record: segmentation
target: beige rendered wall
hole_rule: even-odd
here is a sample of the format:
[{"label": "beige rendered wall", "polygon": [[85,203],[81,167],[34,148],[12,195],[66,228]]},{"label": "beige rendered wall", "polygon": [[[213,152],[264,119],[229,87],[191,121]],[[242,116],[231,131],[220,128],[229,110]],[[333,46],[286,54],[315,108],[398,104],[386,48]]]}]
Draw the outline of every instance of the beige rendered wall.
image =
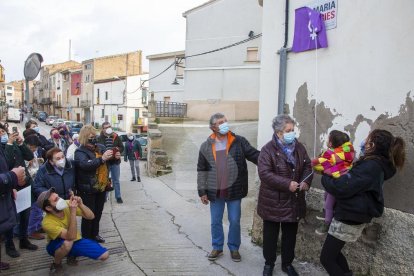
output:
[{"label": "beige rendered wall", "polygon": [[188,104],[187,111],[187,117],[194,120],[201,120],[205,121],[209,120],[210,116],[215,113],[220,112],[225,114],[229,121],[254,120],[258,120],[258,115],[259,101],[212,101],[194,100],[192,101],[184,101]]}]

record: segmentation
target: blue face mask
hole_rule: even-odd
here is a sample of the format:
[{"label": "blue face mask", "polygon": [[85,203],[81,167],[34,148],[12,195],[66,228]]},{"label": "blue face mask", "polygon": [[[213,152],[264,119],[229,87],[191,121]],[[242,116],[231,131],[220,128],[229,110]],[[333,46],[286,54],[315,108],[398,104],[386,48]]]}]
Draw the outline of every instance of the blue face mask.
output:
[{"label": "blue face mask", "polygon": [[7,134],[3,134],[1,137],[1,143],[7,143],[8,139],[8,135]]},{"label": "blue face mask", "polygon": [[225,122],[220,125],[219,126],[219,133],[223,135],[227,134],[229,130],[229,126],[227,122]]},{"label": "blue face mask", "polygon": [[38,133],[39,133],[40,129],[39,127],[38,127],[39,126],[35,127],[32,129]]},{"label": "blue face mask", "polygon": [[294,132],[287,132],[289,133],[284,133],[283,136],[283,142],[286,144],[290,144],[294,142],[296,135],[296,133]]}]

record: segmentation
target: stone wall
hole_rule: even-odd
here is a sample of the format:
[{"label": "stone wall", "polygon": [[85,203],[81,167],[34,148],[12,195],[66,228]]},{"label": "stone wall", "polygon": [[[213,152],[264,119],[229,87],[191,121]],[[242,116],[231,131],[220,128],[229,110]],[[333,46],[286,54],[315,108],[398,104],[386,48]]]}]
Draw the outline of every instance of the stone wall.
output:
[{"label": "stone wall", "polygon": [[[414,269],[414,215],[396,210],[392,209],[386,208],[382,217],[374,220],[365,228],[362,236],[357,242],[346,244],[343,251],[350,265],[352,270],[356,273],[364,275],[387,276],[392,275],[413,275]],[[315,229],[320,225],[314,216],[322,215],[323,201],[323,191],[316,188],[312,188],[307,195],[308,211],[306,218],[300,222],[297,238],[296,251],[296,258],[315,263],[319,263],[320,252],[326,236],[319,236],[314,233]],[[255,211],[255,215],[253,220],[252,241],[262,246],[262,221]]]}]

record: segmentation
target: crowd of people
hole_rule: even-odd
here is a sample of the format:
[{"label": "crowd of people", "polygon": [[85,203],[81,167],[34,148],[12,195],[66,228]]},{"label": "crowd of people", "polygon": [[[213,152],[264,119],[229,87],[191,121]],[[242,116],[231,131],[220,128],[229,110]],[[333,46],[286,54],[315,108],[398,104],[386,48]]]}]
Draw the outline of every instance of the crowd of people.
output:
[{"label": "crowd of people", "polygon": [[[6,248],[6,255],[17,259],[21,254],[16,248],[13,237],[17,236],[19,241],[19,249],[37,251],[39,246],[31,243],[30,239],[41,240],[47,238],[47,251],[53,258],[50,270],[54,273],[63,272],[62,261],[66,256],[68,265],[77,265],[77,256],[84,256],[98,260],[106,260],[109,256],[108,250],[100,244],[106,243],[98,230],[105,202],[108,198],[108,192],[115,190],[116,203],[123,204],[120,187],[120,170],[121,154],[125,148],[120,138],[112,129],[110,123],[105,122],[100,133],[91,125],[85,125],[78,134],[71,136],[65,123],[50,130],[50,140],[42,135],[37,122],[30,119],[25,125],[25,130],[21,134],[17,126],[10,129],[7,123],[0,123],[0,135],[1,139],[0,154],[0,233]],[[142,153],[139,142],[135,143],[133,134],[128,134],[128,140],[125,161],[130,160],[132,179],[140,181],[139,160]],[[20,191],[30,187],[31,205],[21,208],[15,203]],[[0,270],[9,269],[10,265],[0,259]],[[80,234],[77,229],[77,216],[82,217]]]},{"label": "crowd of people", "polygon": [[315,171],[322,174],[322,184],[326,191],[323,222],[315,233],[319,235],[327,234],[321,251],[320,262],[329,274],[333,276],[353,275],[345,257],[341,252],[346,242],[354,242],[360,237],[365,226],[374,218],[382,215],[384,207],[383,182],[393,177],[397,170],[403,167],[405,159],[405,142],[399,137],[395,137],[388,130],[374,129],[364,141],[360,157],[356,160],[354,149],[347,134],[338,130],[330,131],[327,143],[328,149],[315,159],[310,159],[303,144],[296,139],[295,122],[289,115],[279,115],[274,118],[272,124],[273,134],[270,141],[262,147],[260,152],[253,148],[245,138],[232,132],[224,113],[215,113],[210,120],[210,128],[212,133],[200,147],[197,168],[197,179],[198,193],[203,204],[210,204],[212,250],[208,257],[212,262],[223,255],[224,237],[222,220],[225,206],[227,206],[229,225],[227,245],[233,261],[240,262],[241,258],[239,251],[241,236],[240,230],[241,200],[247,195],[248,189],[247,160],[257,165],[258,172],[261,183],[259,191],[257,213],[263,220],[263,254],[265,262],[262,275],[269,276],[273,274],[277,253],[277,245],[281,231],[281,270],[290,276],[299,275],[292,264],[295,257],[296,238],[300,220],[306,216],[306,193],[310,188]]},{"label": "crowd of people", "polygon": [[[384,209],[383,183],[395,175],[396,171],[403,167],[406,153],[404,140],[383,129],[373,129],[364,141],[359,158],[355,157],[355,150],[347,134],[335,129],[328,134],[327,149],[317,157],[310,159],[304,145],[297,140],[295,130],[295,121],[287,115],[277,115],[272,122],[273,134],[270,141],[258,151],[243,137],[232,132],[224,114],[218,113],[211,116],[209,124],[212,133],[200,147],[197,168],[197,186],[201,203],[210,205],[212,251],[207,258],[213,262],[222,256],[225,239],[222,220],[226,206],[229,224],[227,243],[233,261],[238,262],[242,260],[239,250],[241,243],[241,202],[248,192],[248,176],[247,161],[256,164],[261,183],[259,191],[257,213],[263,220],[263,253],[264,261],[263,276],[272,275],[277,257],[277,245],[281,231],[281,270],[291,276],[298,275],[293,265],[299,221],[306,216],[306,192],[310,189],[314,173],[322,173],[321,183],[325,190],[324,216],[320,227],[315,232],[326,237],[320,256],[321,264],[331,276],[353,275],[346,258],[341,251],[346,243],[355,241],[360,237],[365,226],[375,217],[380,217]],[[105,122],[100,133],[91,125],[84,125],[79,133],[71,136],[65,124],[51,130],[49,139],[40,134],[37,122],[29,119],[21,136],[16,126],[10,131],[7,123],[0,125],[0,232],[6,248],[6,254],[16,259],[21,255],[14,243],[14,236],[18,237],[19,249],[36,251],[38,247],[29,239],[47,239],[46,251],[53,257],[51,272],[63,272],[62,261],[66,256],[68,265],[77,265],[77,256],[83,256],[103,261],[109,258],[108,250],[100,244],[106,242],[100,234],[100,221],[108,192],[114,190],[117,203],[123,204],[119,180],[121,153],[124,153],[124,162],[130,162],[132,181],[140,181],[139,161],[142,151],[139,144],[129,132],[125,145],[113,130],[109,122]],[[15,201],[20,191],[31,187],[32,205],[17,212]],[[9,264],[0,260],[0,270],[9,269]],[[80,234],[77,229],[77,216],[82,217]]]}]

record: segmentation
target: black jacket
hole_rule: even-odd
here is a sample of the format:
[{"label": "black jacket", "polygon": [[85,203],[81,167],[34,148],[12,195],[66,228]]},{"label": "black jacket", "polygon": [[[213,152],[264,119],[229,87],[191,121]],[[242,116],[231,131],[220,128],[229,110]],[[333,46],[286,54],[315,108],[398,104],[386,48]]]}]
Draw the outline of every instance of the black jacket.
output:
[{"label": "black jacket", "polygon": [[[104,163],[101,157],[97,159],[95,153],[84,146],[80,146],[75,152],[75,156],[76,178],[76,184],[77,192],[91,194],[101,192],[94,188],[97,180],[96,171],[99,166]],[[104,150],[101,145],[100,147],[99,145],[101,153]]]},{"label": "black jacket", "polygon": [[[248,192],[248,173],[246,159],[256,164],[260,152],[249,144],[249,142],[244,137],[229,133],[232,137],[233,141],[230,146],[227,157],[228,179],[228,194],[227,199],[234,200],[244,198]],[[207,195],[210,201],[215,201],[217,190],[217,179],[215,158],[213,152],[213,144],[216,140],[210,136],[201,146],[200,148],[197,167],[197,178],[198,192],[199,196]]]},{"label": "black jacket", "polygon": [[384,209],[383,182],[391,177],[395,174],[396,170],[392,163],[386,159],[378,157],[377,159],[367,159],[356,162],[353,168],[347,174],[336,179],[326,175],[322,176],[322,184],[326,190],[336,198],[335,213],[335,219],[341,221],[348,221],[360,223],[367,223],[371,221],[373,217],[380,217]]},{"label": "black jacket", "polygon": [[17,186],[15,189],[20,190],[29,186],[32,185],[33,181],[28,172],[26,166],[25,161],[29,161],[33,159],[34,155],[32,151],[25,144],[19,145],[15,142],[11,145],[9,144],[5,144],[5,154],[7,162],[8,166],[9,164],[9,169],[16,168],[20,166],[24,167],[26,171],[25,185],[23,186]]},{"label": "black jacket", "polygon": [[48,161],[41,166],[38,171],[35,178],[34,183],[32,188],[36,198],[44,191],[48,190],[52,187],[54,187],[57,194],[62,198],[66,200],[70,198],[70,194],[69,190],[75,191],[75,169],[70,160],[66,160],[65,168],[62,176],[58,174],[52,165]]}]

